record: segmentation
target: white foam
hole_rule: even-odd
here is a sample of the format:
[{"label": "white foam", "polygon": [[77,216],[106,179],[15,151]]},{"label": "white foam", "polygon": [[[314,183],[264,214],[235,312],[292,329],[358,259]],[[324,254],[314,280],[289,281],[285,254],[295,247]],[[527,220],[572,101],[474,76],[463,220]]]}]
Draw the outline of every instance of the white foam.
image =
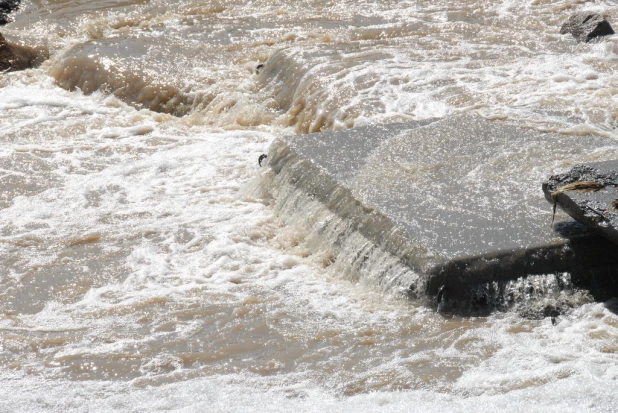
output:
[{"label": "white foam", "polygon": [[[352,126],[357,124],[440,116],[463,110],[476,110],[489,117],[512,118],[528,126],[574,134],[594,132],[615,140],[615,40],[579,46],[553,32],[569,11],[556,2],[501,2],[471,7],[497,28],[474,41],[464,33],[477,23],[449,20],[450,4],[385,1],[357,4],[312,2],[227,4],[220,7],[181,3],[172,11],[167,2],[157,0],[120,12],[105,8],[86,18],[89,2],[56,3],[48,18],[30,2],[18,17],[36,19],[31,31],[49,37],[51,52],[61,55],[80,42],[113,36],[164,36],[212,57],[174,75],[199,102],[184,119],[133,108],[102,89],[88,96],[60,89],[47,74],[50,64],[22,73],[0,74],[0,111],[2,178],[20,179],[0,211],[0,381],[0,411],[137,411],[148,410],[195,411],[521,411],[608,411],[615,408],[617,320],[614,303],[586,305],[559,318],[556,327],[549,320],[527,321],[510,314],[481,319],[445,318],[345,278],[331,263],[327,245],[319,251],[305,244],[305,231],[293,225],[283,226],[264,199],[247,187],[260,170],[256,161],[276,134]],[[280,79],[267,69],[258,76],[252,74],[256,63],[289,46]],[[524,26],[521,32],[506,33],[500,29],[511,23]],[[614,4],[607,1],[584,6],[602,9]],[[8,30],[20,37],[19,21]],[[475,20],[465,8],[458,16]],[[283,90],[279,105],[272,91]],[[55,16],[67,18],[61,26]]]},{"label": "white foam", "polygon": [[[288,382],[295,377],[264,378],[240,376],[189,379],[180,383],[166,384],[154,386],[137,386],[133,383],[111,382],[68,382],[26,378],[15,375],[3,378],[5,385],[0,391],[5,397],[0,406],[10,411],[15,409],[39,412],[60,409],[67,411],[97,410],[103,412],[123,410],[161,410],[179,412],[208,411],[219,412],[243,412],[249,410],[257,412],[288,412],[292,410],[302,412],[350,412],[439,412],[447,410],[453,412],[514,410],[536,412],[559,412],[576,410],[586,412],[611,411],[615,407],[614,386],[595,382],[594,377],[586,376],[565,379],[561,384],[551,383],[540,385],[544,395],[540,400],[528,389],[514,390],[505,394],[490,394],[474,396],[456,396],[422,390],[388,393],[382,392],[346,397],[339,397],[306,381],[295,384]],[[38,389],[35,397],[31,392],[33,388]]]}]

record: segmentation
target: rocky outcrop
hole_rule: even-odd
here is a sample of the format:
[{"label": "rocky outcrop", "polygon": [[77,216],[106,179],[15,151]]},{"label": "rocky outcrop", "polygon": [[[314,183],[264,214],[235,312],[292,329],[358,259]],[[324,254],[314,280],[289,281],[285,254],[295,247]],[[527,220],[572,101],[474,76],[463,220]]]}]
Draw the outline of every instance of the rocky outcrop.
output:
[{"label": "rocky outcrop", "polygon": [[551,176],[547,182],[543,184],[543,190],[548,201],[555,206],[559,206],[573,218],[605,236],[618,245],[618,160],[610,161],[578,165],[567,173]]},{"label": "rocky outcrop", "polygon": [[8,43],[0,32],[0,72],[8,72],[22,70],[37,66],[49,57],[49,50],[45,47],[32,47],[24,44],[9,42]]},{"label": "rocky outcrop", "polygon": [[614,31],[609,23],[602,14],[590,12],[579,12],[572,15],[567,22],[562,25],[560,32],[562,34],[572,34],[579,42],[588,42],[595,38],[614,34]]},{"label": "rocky outcrop", "polygon": [[26,68],[26,62],[19,58],[12,48],[9,45],[0,33],[0,71],[7,71],[22,70]]},{"label": "rocky outcrop", "polygon": [[10,21],[8,17],[10,13],[18,8],[21,0],[0,0],[0,25],[5,25]]}]

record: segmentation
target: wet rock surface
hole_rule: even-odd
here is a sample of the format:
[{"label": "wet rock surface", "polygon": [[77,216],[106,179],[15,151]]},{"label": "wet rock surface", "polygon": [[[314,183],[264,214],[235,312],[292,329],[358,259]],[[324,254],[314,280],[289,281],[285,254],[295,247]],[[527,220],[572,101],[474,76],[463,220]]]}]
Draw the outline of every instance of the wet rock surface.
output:
[{"label": "wet rock surface", "polygon": [[[613,144],[600,137],[590,136],[574,138],[557,134],[543,133],[473,116],[460,116],[425,124],[400,124],[281,138],[271,145],[268,165],[275,175],[274,186],[293,186],[297,194],[304,193],[306,198],[289,201],[290,193],[281,199],[291,208],[285,213],[307,215],[303,208],[306,202],[320,202],[344,223],[334,228],[326,228],[332,219],[322,218],[310,224],[319,232],[332,234],[335,249],[354,233],[361,235],[357,254],[351,247],[345,253],[359,258],[352,263],[362,272],[368,248],[380,249],[398,258],[402,264],[420,276],[420,280],[410,287],[410,297],[435,296],[446,285],[446,301],[452,311],[469,310],[481,312],[483,308],[506,308],[511,305],[505,292],[517,280],[535,275],[567,273],[574,289],[585,288],[597,299],[606,299],[618,293],[618,283],[614,282],[618,260],[618,246],[562,214],[555,224],[551,226],[551,211],[538,190],[539,174],[550,170],[552,162],[569,163],[582,158],[592,148],[609,148]],[[502,286],[500,291],[476,294],[483,285]],[[393,272],[383,271],[386,278]]]},{"label": "wet rock surface", "polygon": [[578,165],[567,173],[551,176],[547,182],[543,184],[543,190],[548,201],[558,206],[578,221],[599,232],[618,245],[618,160]]},{"label": "wet rock surface", "polygon": [[560,31],[561,34],[572,34],[579,42],[589,42],[595,38],[614,34],[614,31],[609,23],[602,14],[587,12],[579,12],[572,14],[568,21],[563,24]]},{"label": "wet rock surface", "polygon": [[6,71],[21,70],[25,68],[26,64],[16,54],[6,41],[4,37],[0,33],[0,71]]},{"label": "wet rock surface", "polygon": [[49,50],[45,47],[31,47],[23,44],[8,42],[0,33],[0,72],[8,72],[22,70],[36,66],[49,57]]},{"label": "wet rock surface", "polygon": [[10,22],[9,14],[18,8],[20,4],[20,0],[0,0],[0,25],[4,25]]}]

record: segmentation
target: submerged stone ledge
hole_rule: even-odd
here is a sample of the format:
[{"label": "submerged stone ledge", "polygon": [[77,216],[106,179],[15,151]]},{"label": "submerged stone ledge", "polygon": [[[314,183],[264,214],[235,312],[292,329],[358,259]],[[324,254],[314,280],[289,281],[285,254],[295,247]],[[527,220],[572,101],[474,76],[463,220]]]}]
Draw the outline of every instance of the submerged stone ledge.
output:
[{"label": "submerged stone ledge", "polygon": [[413,298],[434,297],[443,284],[447,289],[446,295],[455,310],[467,311],[480,306],[500,306],[478,292],[490,284],[500,285],[530,276],[567,274],[574,287],[587,289],[596,299],[603,300],[618,295],[618,247],[562,214],[552,226],[552,212],[539,189],[539,183],[558,167],[575,164],[588,153],[603,148],[608,157],[615,156],[618,148],[614,142],[598,136],[571,136],[540,132],[474,116],[459,116],[441,120],[374,126],[341,131],[284,137],[275,141],[270,148],[268,179],[273,189],[276,210],[294,220],[302,221],[316,239],[320,238],[333,249],[337,260],[345,261],[356,277],[373,279],[377,284],[405,289]]},{"label": "submerged stone ledge", "polygon": [[15,43],[9,43],[0,32],[0,72],[9,72],[23,70],[33,67],[39,64],[48,57],[48,52],[45,47],[39,48],[31,47]]}]

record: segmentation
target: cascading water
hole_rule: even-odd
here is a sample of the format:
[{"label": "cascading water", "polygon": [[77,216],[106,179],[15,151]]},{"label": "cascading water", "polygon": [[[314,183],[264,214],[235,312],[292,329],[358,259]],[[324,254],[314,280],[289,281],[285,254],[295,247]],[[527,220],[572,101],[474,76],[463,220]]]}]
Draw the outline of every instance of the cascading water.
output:
[{"label": "cascading water", "polygon": [[[422,302],[392,294],[423,283],[423,276],[369,241],[367,227],[352,228],[327,207],[292,187],[273,187],[256,162],[278,136],[452,116],[465,111],[539,130],[559,132],[567,155],[570,139],[593,133],[608,140],[605,147],[588,151],[581,162],[616,158],[618,40],[614,37],[583,45],[557,32],[572,10],[612,11],[615,2],[522,1],[287,1],[41,0],[24,1],[1,31],[6,40],[41,51],[37,67],[0,76],[0,411],[353,411],[613,411],[616,407],[618,317],[616,301],[590,302],[571,287],[566,274],[533,275],[521,280],[475,287],[478,298],[502,310],[483,317],[444,316]],[[549,153],[546,168],[560,173],[573,165]],[[557,319],[529,317],[551,308],[561,312]],[[482,182],[491,171],[479,167],[469,182]],[[520,167],[547,178],[523,159]],[[409,174],[415,167],[401,162]],[[398,233],[388,240],[397,246]]]},{"label": "cascading water", "polygon": [[474,287],[472,295],[471,306],[478,311],[494,310],[505,311],[515,311],[524,317],[544,317],[555,316],[565,313],[574,307],[594,301],[587,291],[576,288],[571,281],[570,273],[555,273],[557,274],[531,275],[516,280],[488,283]]}]

